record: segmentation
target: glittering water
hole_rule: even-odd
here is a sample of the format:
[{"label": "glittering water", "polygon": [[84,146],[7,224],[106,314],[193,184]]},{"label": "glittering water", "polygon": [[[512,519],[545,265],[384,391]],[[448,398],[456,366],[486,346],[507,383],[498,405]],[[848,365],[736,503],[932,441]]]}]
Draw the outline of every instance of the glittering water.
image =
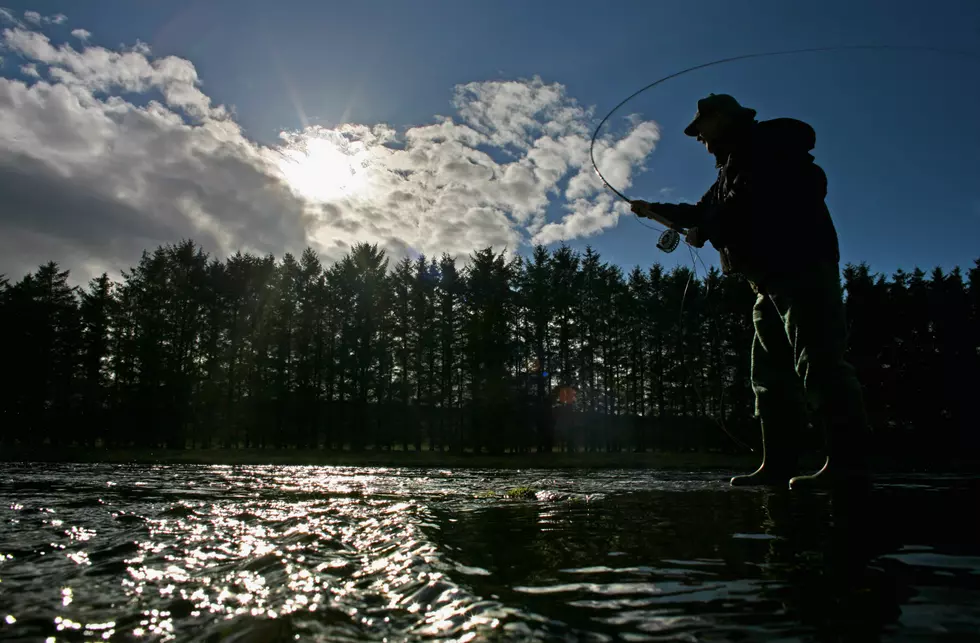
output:
[{"label": "glittering water", "polygon": [[[879,479],[869,499],[728,488],[723,473],[496,471],[294,467],[54,465],[0,465],[0,638],[45,641],[119,640],[240,641],[565,640],[569,641],[722,640],[942,640],[980,639],[980,527],[976,518],[980,486],[975,478]],[[511,498],[505,492],[521,485],[536,491]]]}]

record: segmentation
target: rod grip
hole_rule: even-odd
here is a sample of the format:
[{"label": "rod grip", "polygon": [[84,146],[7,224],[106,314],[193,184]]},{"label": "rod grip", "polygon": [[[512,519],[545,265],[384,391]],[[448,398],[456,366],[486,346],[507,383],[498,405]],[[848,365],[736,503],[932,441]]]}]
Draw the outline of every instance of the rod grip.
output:
[{"label": "rod grip", "polygon": [[650,218],[665,226],[682,234],[686,234],[686,229],[678,225],[666,218],[650,210],[647,210]]}]

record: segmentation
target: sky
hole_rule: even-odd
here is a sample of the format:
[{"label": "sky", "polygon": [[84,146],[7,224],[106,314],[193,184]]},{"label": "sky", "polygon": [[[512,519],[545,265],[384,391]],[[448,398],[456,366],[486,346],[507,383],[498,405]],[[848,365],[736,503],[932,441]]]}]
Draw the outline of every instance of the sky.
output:
[{"label": "sky", "polygon": [[[143,250],[191,237],[217,258],[240,250],[279,256],[312,246],[326,263],[341,258],[355,242],[378,243],[391,258],[452,254],[462,259],[484,247],[526,255],[534,245],[592,247],[607,261],[624,267],[691,263],[683,247],[669,255],[656,250],[657,233],[639,225],[626,205],[601,184],[589,162],[589,140],[602,117],[626,96],[659,78],[695,65],[745,53],[847,45],[932,46],[980,53],[980,4],[974,0],[792,3],[758,0],[747,2],[518,2],[251,0],[151,3],[0,0],[0,272],[16,279],[45,261],[56,260],[79,281],[134,266]],[[980,58],[907,51],[841,51],[762,58],[711,67],[665,82],[622,107],[601,131],[595,154],[606,179],[633,199],[696,202],[715,178],[714,160],[682,131],[707,93],[730,93],[764,119],[789,116],[810,123],[818,133],[814,156],[829,178],[828,201],[840,239],[843,263],[865,261],[887,276],[897,269],[971,267],[980,253],[980,118]],[[786,243],[795,243],[792,203],[786,203]],[[708,245],[700,254],[708,266],[718,265],[717,253]]]}]

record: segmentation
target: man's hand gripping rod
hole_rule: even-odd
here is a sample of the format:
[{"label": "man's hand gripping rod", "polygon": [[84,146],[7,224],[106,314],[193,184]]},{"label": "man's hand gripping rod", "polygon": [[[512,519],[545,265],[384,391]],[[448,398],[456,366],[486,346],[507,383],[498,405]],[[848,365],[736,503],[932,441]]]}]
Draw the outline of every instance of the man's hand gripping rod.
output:
[{"label": "man's hand gripping rod", "polygon": [[657,243],[657,247],[664,252],[672,252],[679,244],[681,235],[687,232],[684,228],[671,221],[663,215],[656,213],[648,204],[633,201],[631,204],[634,213],[645,218],[653,219],[667,228],[660,236]]}]

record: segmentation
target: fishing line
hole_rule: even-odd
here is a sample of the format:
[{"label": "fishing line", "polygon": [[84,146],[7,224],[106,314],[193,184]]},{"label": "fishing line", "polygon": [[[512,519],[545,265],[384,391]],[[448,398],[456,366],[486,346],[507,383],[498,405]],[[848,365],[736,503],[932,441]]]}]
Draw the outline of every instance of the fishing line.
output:
[{"label": "fishing line", "polygon": [[[691,244],[686,244],[691,256],[693,270],[689,272],[689,276],[682,295],[678,320],[678,325],[683,341],[685,325],[683,321],[683,317],[687,295],[692,281],[698,278],[697,271],[697,265],[695,257],[696,252]],[[754,449],[729,431],[726,426],[723,417],[706,413],[715,423],[736,445],[753,453]],[[702,407],[707,411],[707,403],[702,390],[697,382],[689,361],[685,360],[683,362],[688,375],[688,379]],[[707,269],[705,265],[705,300],[710,293],[710,284],[707,280]],[[719,404],[723,404],[724,396],[724,385],[722,387]],[[697,253],[698,260],[701,254]]]},{"label": "fishing line", "polygon": [[[598,168],[594,154],[595,143],[603,126],[615,112],[638,95],[667,81],[697,70],[741,60],[797,54],[853,50],[906,51],[928,52],[976,59],[980,58],[980,54],[974,52],[938,47],[907,45],[843,45],[785,50],[737,55],[693,66],[665,76],[639,89],[616,105],[599,123],[592,136],[590,143],[590,159],[594,170],[606,188],[628,203],[632,203],[631,199],[609,183]],[[664,252],[673,252],[679,244],[680,238],[676,230],[659,228],[643,223],[638,215],[634,213],[636,221],[645,227],[662,233],[656,246]],[[697,275],[697,266],[694,252],[691,245],[685,241],[691,254],[692,268],[681,299],[678,323],[683,336],[683,316],[688,291],[692,281]],[[706,408],[704,396],[694,377],[689,363],[685,360],[690,382],[702,406]],[[753,452],[752,448],[731,434],[724,425],[723,418],[714,417],[715,422],[736,444]],[[710,285],[706,283],[705,298],[710,292]],[[701,261],[707,279],[707,266]],[[724,387],[722,387],[722,400],[724,393]],[[697,252],[696,259],[701,259]]]},{"label": "fishing line", "polygon": [[854,50],[880,50],[928,52],[958,56],[974,59],[980,59],[980,53],[946,48],[910,45],[843,45],[839,46],[818,47],[745,54],[730,57],[690,67],[663,77],[639,89],[618,104],[600,121],[593,134],[590,144],[590,158],[595,172],[606,187],[626,202],[633,202],[628,197],[609,183],[598,168],[594,154],[594,146],[601,128],[614,113],[625,104],[640,94],[669,80],[691,72],[709,67],[747,59],[771,57],[794,54]]}]

